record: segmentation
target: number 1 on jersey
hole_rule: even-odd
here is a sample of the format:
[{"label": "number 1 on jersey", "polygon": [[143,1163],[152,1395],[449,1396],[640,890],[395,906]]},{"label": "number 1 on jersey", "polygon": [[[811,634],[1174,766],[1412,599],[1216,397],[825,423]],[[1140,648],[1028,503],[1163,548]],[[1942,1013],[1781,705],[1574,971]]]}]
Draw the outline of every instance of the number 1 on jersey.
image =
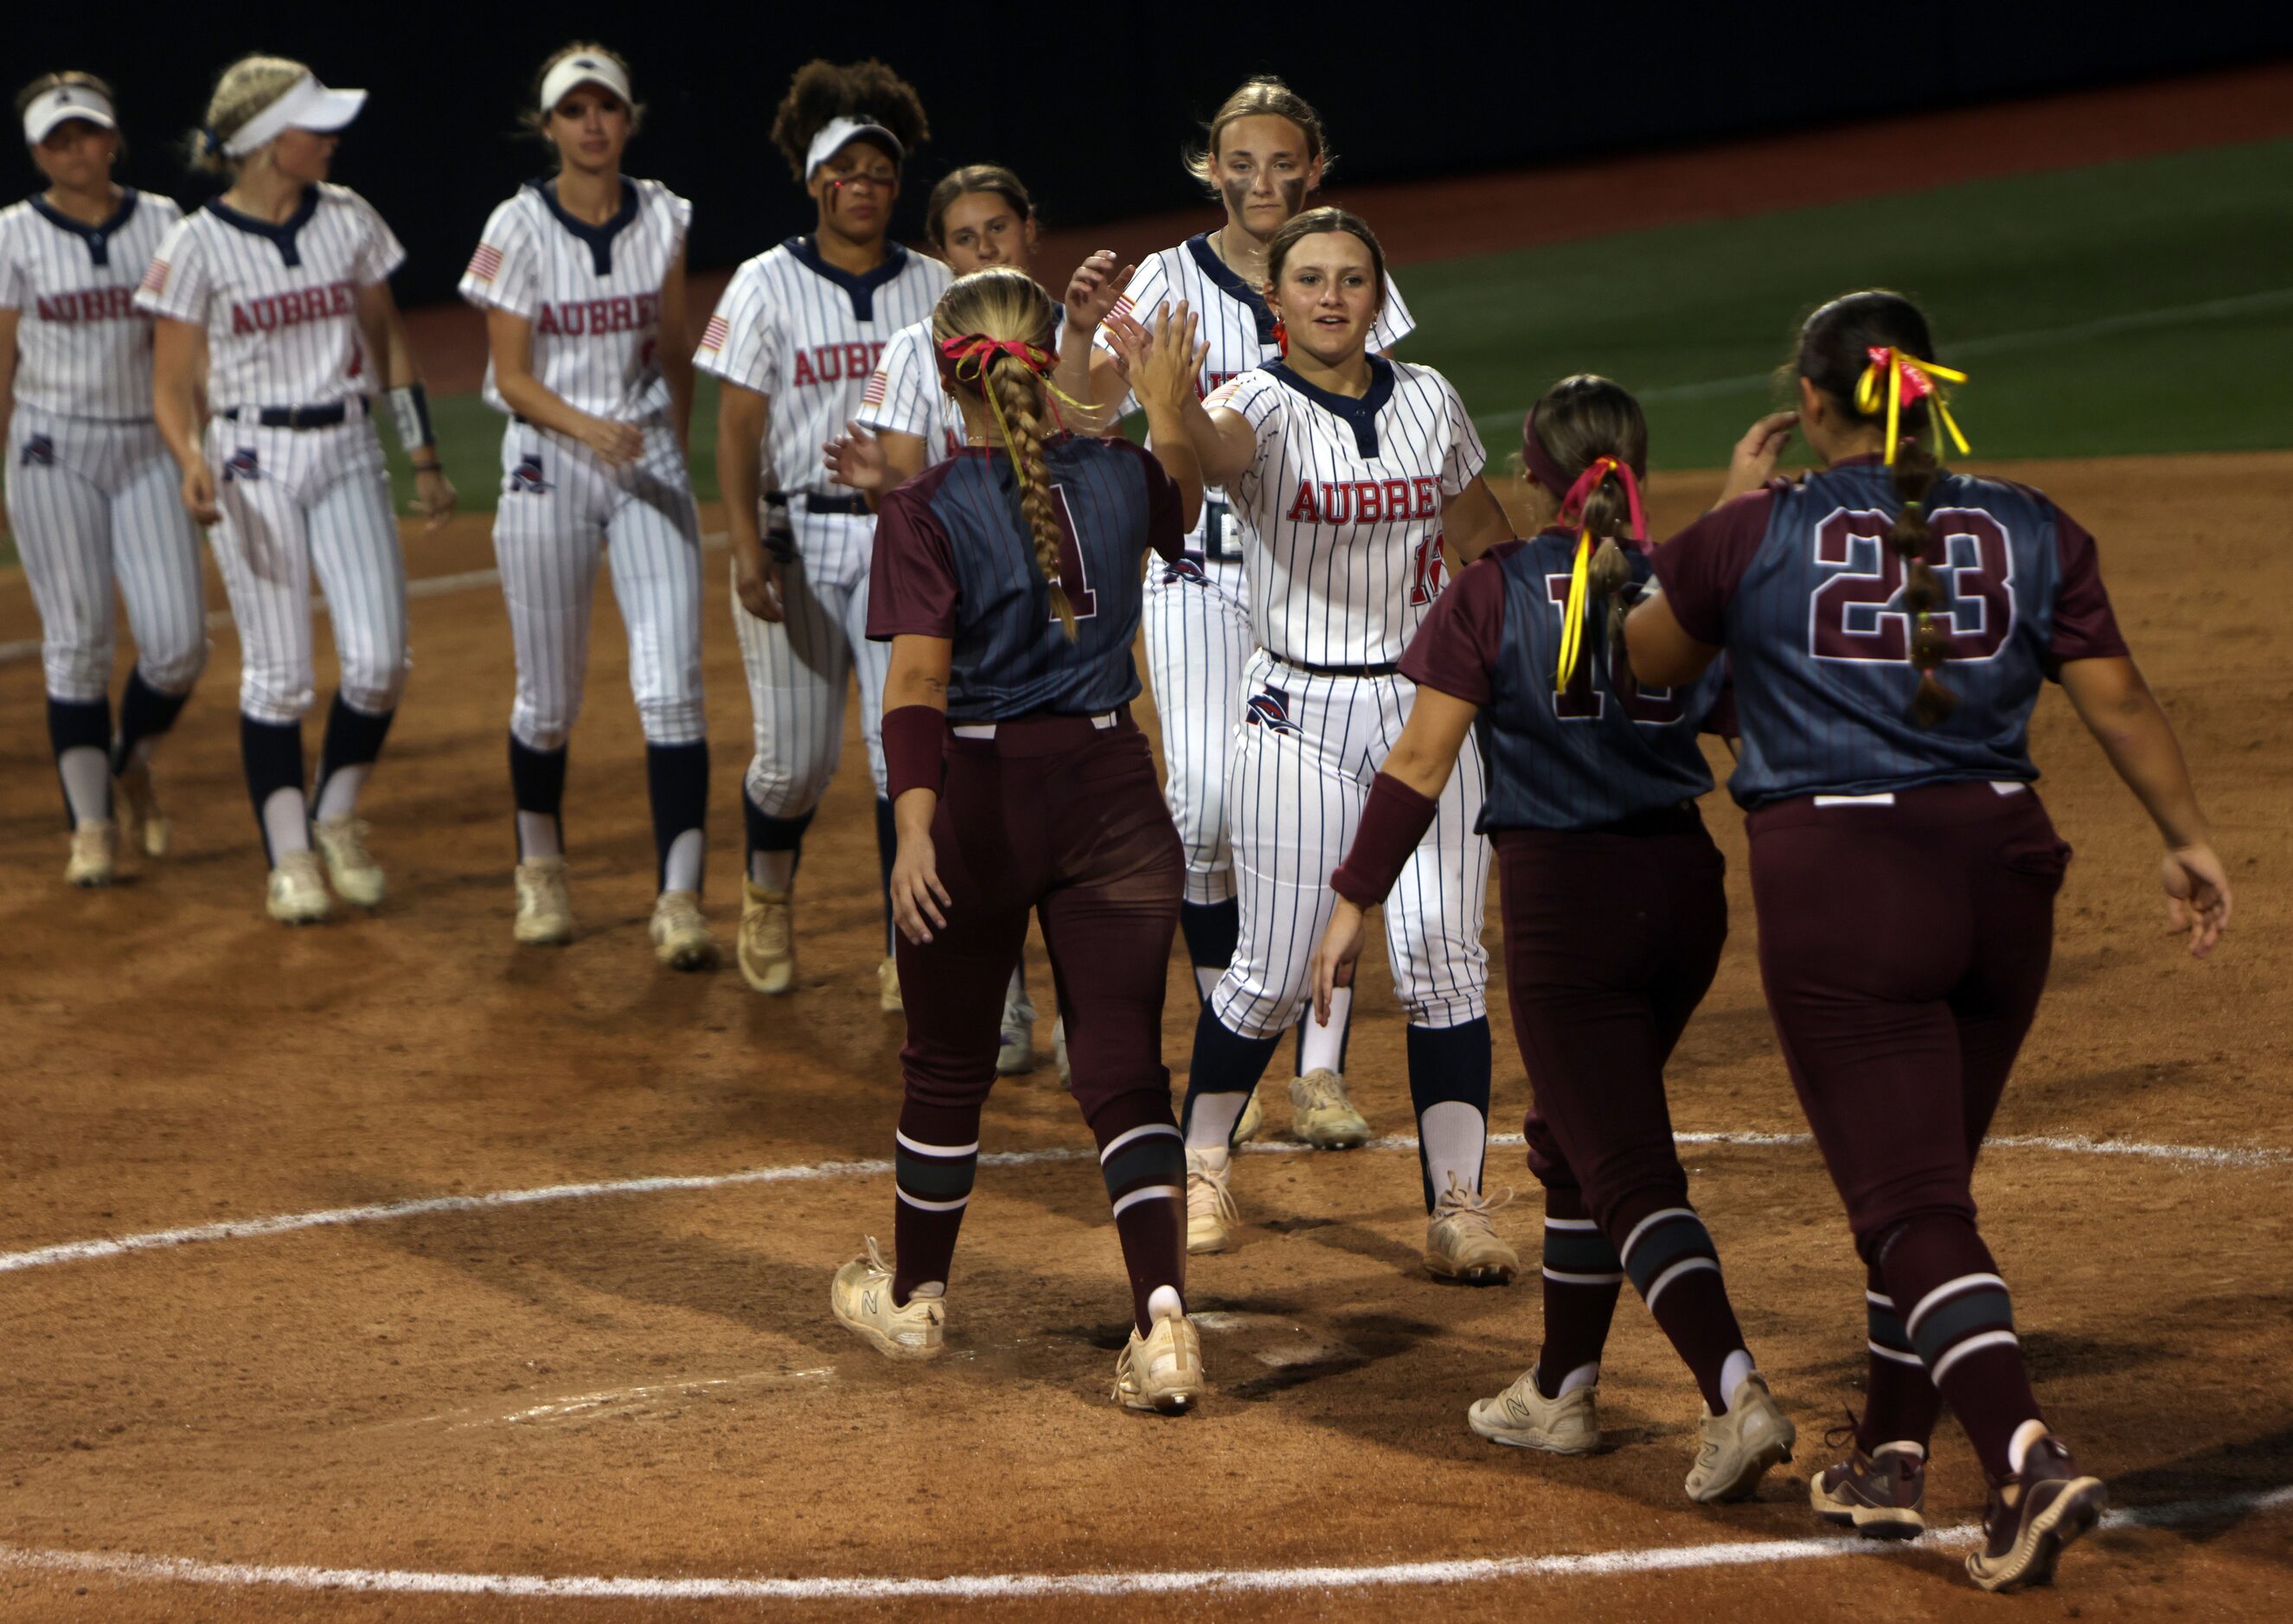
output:
[{"label": "number 1 on jersey", "polygon": [[[1049,487],[1059,528],[1059,583],[1065,590],[1072,610],[1077,621],[1093,618],[1096,613],[1096,597],[1090,586],[1083,555],[1071,509],[1064,488],[1054,481]],[[1057,618],[1055,613],[1049,618],[1056,623]]]}]

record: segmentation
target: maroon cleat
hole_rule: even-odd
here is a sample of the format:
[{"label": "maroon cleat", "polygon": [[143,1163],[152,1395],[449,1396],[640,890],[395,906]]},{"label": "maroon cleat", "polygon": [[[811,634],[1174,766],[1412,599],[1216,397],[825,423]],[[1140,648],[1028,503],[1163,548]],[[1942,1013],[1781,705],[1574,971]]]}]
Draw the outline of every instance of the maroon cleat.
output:
[{"label": "maroon cleat", "polygon": [[1997,1592],[2050,1583],[2062,1550],[2097,1525],[2108,1500],[2105,1487],[2098,1478],[2081,1475],[2072,1455],[2050,1434],[2030,1446],[2022,1473],[1994,1488],[1985,1519],[1985,1548],[1969,1555],[1965,1563],[1972,1579],[1985,1590]]}]

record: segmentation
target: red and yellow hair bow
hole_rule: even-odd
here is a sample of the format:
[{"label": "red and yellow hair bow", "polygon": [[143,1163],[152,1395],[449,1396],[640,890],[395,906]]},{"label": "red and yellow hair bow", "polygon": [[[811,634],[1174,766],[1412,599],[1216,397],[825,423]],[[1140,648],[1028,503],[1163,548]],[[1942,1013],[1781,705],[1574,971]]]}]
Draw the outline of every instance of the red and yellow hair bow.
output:
[{"label": "red and yellow hair bow", "polygon": [[1932,397],[1933,408],[1961,455],[1971,454],[1971,448],[1949,413],[1939,382],[1965,384],[1967,375],[1913,356],[1902,350],[1872,345],[1866,350],[1870,361],[1857,382],[1856,408],[1865,414],[1877,414],[1884,398],[1885,408],[1885,464],[1892,466],[1896,459],[1900,440],[1899,426],[1902,402]]},{"label": "red and yellow hair bow", "polygon": [[[1555,691],[1566,691],[1581,658],[1586,604],[1589,594],[1589,570],[1594,546],[1589,529],[1580,529],[1564,613]],[[1619,476],[1626,492],[1633,540],[1645,543],[1647,532],[1641,495],[1632,467],[1612,456],[1603,456],[1590,465],[1566,491],[1558,518],[1562,525],[1580,525],[1585,505],[1608,474]]]}]

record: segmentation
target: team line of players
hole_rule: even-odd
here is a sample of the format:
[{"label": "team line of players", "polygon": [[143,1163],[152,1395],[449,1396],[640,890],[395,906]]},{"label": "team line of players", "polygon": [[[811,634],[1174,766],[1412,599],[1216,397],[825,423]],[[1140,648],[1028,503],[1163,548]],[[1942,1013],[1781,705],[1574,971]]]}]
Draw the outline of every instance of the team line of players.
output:
[{"label": "team line of players", "polygon": [[[571,935],[560,814],[600,550],[628,622],[660,859],[653,946],[680,969],[715,961],[699,906],[708,763],[700,708],[699,533],[683,453],[696,365],[725,384],[717,453],[757,739],[746,778],[741,970],[767,993],[794,982],[793,887],[806,826],[837,764],[847,683],[860,683],[891,933],[878,991],[907,1015],[893,1265],[871,1248],[836,1278],[837,1316],[888,1354],[936,1353],[984,1100],[1026,1004],[1013,968],[1031,905],[1041,909],[1081,1103],[1097,1136],[1135,1299],[1116,1394],[1134,1408],[1185,1410],[1203,1391],[1183,1264],[1239,1232],[1233,1159],[1274,1049],[1307,1003],[1292,1126],[1323,1146],[1365,1139],[1337,1064],[1364,909],[1386,903],[1435,1274],[1500,1284],[1519,1269],[1481,1191],[1491,1062],[1480,919],[1495,835],[1516,1026],[1536,1095],[1531,1161],[1545,1188],[1546,1345],[1530,1372],[1471,1417],[1485,1437],[1566,1452],[1592,1447],[1599,1351],[1622,1279],[1634,1281],[1706,1402],[1692,1499],[1747,1495],[1795,1436],[1751,1361],[1671,1145],[1661,1065],[1710,979],[1725,925],[1716,857],[1695,812],[1720,650],[1731,656],[1769,990],[1801,1094],[1870,1268],[1871,1388],[1854,1452],[1815,1480],[1817,1509],[1873,1533],[1916,1529],[1926,1435],[1948,1396],[1994,1482],[1989,1543],[1969,1567],[1990,1588],[2041,1581],[2103,1503],[2030,1399],[2006,1296],[1965,1195],[1973,1154],[2038,998],[2064,857],[2036,798],[2022,730],[2041,678],[2060,676],[2167,836],[2168,895],[2201,952],[2226,921],[2229,893],[2171,736],[2119,641],[2085,533],[2038,493],[1938,473],[1941,401],[1924,319],[1891,294],[1835,300],[1803,334],[1800,411],[1757,424],[1737,452],[1732,503],[1652,555],[1638,506],[1647,441],[1636,402],[1605,379],[1568,379],[1531,414],[1522,452],[1546,531],[1515,539],[1463,404],[1440,375],[1386,356],[1409,323],[1366,224],[1306,204],[1327,160],[1319,119],[1277,81],[1252,81],[1219,110],[1195,166],[1226,205],[1225,224],[1133,268],[1095,255],[1055,301],[1027,275],[1033,208],[1008,171],[960,170],[933,195],[930,235],[963,278],[885,234],[923,110],[879,63],[804,69],[773,131],[818,208],[818,228],[743,264],[686,359],[683,199],[619,169],[642,111],[620,57],[582,44],[543,64],[531,111],[559,167],[494,212],[461,286],[488,317],[487,400],[508,415],[496,540],[518,660],[510,744],[521,942]],[[355,808],[407,672],[403,578],[369,409],[382,394],[411,449],[433,523],[452,506],[386,279],[403,255],[369,205],[325,179],[336,137],[363,101],[281,59],[248,58],[223,76],[204,135],[231,189],[189,217],[153,206],[134,310],[151,319],[149,420],[134,413],[138,335],[102,278],[143,201],[109,185],[114,113],[100,84],[64,76],[27,93],[26,134],[52,188],[4,222],[20,368],[9,499],[36,585],[190,537],[139,528],[160,454],[172,452],[182,511],[210,525],[243,643],[242,735],[276,917],[301,921],[383,893]],[[157,634],[181,618],[182,581],[126,592],[143,659],[109,731],[108,627],[49,613],[51,715],[83,881],[110,861],[114,780],[157,850],[147,761],[205,651]],[[1174,1118],[1159,1054],[1162,961],[1183,933],[1203,994],[1184,1112]],[[307,796],[298,723],[312,701],[308,586],[314,572],[333,611],[344,675]],[[1161,786],[1128,711],[1142,624],[1168,760]],[[1797,487],[1764,483],[1795,422],[1829,469]],[[1130,405],[1146,411],[1152,456],[1053,426],[1099,427]],[[1876,1092],[1858,1061],[1884,1029],[1906,1075]],[[85,328],[110,341],[101,384],[77,384]]]}]

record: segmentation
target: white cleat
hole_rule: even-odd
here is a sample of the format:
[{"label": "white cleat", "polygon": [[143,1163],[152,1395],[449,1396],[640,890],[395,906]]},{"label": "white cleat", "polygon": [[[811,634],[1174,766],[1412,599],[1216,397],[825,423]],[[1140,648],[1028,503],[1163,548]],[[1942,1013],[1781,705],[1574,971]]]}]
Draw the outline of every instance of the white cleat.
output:
[{"label": "white cleat", "polygon": [[347,902],[370,909],[377,907],[384,899],[385,887],[384,873],[363,843],[370,827],[361,819],[347,814],[314,821],[311,829],[328,877],[336,893]]},{"label": "white cleat", "polygon": [[574,933],[565,863],[563,856],[542,858],[519,863],[515,870],[516,916],[514,933],[516,942],[527,945],[563,945],[571,942]]},{"label": "white cleat", "polygon": [[744,878],[742,910],[736,947],[736,958],[744,980],[755,991],[777,997],[790,991],[793,977],[792,901],[789,893],[768,891]]},{"label": "white cleat", "polygon": [[1199,1333],[1189,1318],[1181,1313],[1156,1319],[1151,1334],[1142,1338],[1134,1328],[1118,1361],[1114,1397],[1127,1408],[1171,1415],[1185,1415],[1199,1402],[1205,1386]]},{"label": "white cleat", "polygon": [[94,888],[110,885],[117,876],[117,827],[108,820],[77,825],[72,831],[64,880],[76,887]]},{"label": "white cleat", "polygon": [[1226,1149],[1188,1150],[1185,1152],[1187,1171],[1187,1244],[1189,1254],[1218,1253],[1228,1248],[1231,1231],[1239,1225],[1238,1209],[1228,1187],[1232,1170],[1231,1152]]},{"label": "white cleat", "polygon": [[660,893],[648,930],[658,963],[667,967],[687,972],[709,970],[717,964],[717,949],[701,912],[697,893],[687,890],[671,890]]},{"label": "white cleat", "polygon": [[269,874],[265,909],[273,919],[291,925],[326,921],[333,910],[319,855],[306,850],[284,854]]},{"label": "white cleat", "polygon": [[1503,1391],[1491,1398],[1476,1401],[1469,1409],[1469,1426],[1480,1437],[1501,1444],[1567,1455],[1586,1454],[1597,1450],[1600,1442],[1595,1384],[1584,1385],[1550,1400],[1536,1386],[1536,1369],[1534,1366]]},{"label": "white cleat", "polygon": [[1448,1189],[1438,1197],[1429,1224],[1423,1260],[1433,1275],[1477,1286],[1510,1284],[1520,1269],[1519,1255],[1497,1235],[1490,1215],[1511,1200],[1511,1191],[1494,1199],[1466,1187],[1452,1172]]},{"label": "white cleat", "polygon": [[893,1299],[894,1273],[882,1259],[875,1238],[867,1236],[865,1255],[839,1267],[831,1286],[831,1308],[839,1321],[888,1358],[903,1361],[928,1360],[942,1353],[945,1312],[944,1297],[914,1296],[905,1305],[895,1305]]},{"label": "white cleat", "polygon": [[1697,1459],[1684,1483],[1689,1499],[1704,1504],[1748,1499],[1756,1493],[1760,1479],[1772,1466],[1791,1460],[1796,1429],[1770,1395],[1763,1378],[1755,1371],[1745,1377],[1730,1397],[1729,1412],[1715,1418],[1706,1408],[1699,1421],[1700,1441]]},{"label": "white cleat", "polygon": [[1358,1149],[1371,1138],[1370,1127],[1350,1103],[1342,1076],[1334,1071],[1318,1069],[1292,1081],[1290,1090],[1293,1116],[1293,1131],[1297,1138],[1320,1150]]}]

